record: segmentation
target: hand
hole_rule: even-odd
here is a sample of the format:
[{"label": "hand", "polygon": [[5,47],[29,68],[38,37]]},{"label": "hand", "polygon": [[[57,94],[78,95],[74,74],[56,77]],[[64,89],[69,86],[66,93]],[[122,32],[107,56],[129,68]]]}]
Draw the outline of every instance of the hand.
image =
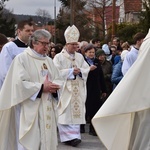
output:
[{"label": "hand", "polygon": [[74,67],[73,75],[74,73],[74,75],[78,75],[80,73],[80,69],[76,67]]},{"label": "hand", "polygon": [[46,78],[44,82],[43,91],[44,92],[56,93],[57,90],[60,89],[59,85],[53,83],[48,80],[48,75],[46,75]]},{"label": "hand", "polygon": [[90,71],[92,71],[96,69],[98,67],[94,65],[91,65],[90,67]]},{"label": "hand", "polygon": [[101,98],[104,98],[108,95],[106,93],[102,93]]}]

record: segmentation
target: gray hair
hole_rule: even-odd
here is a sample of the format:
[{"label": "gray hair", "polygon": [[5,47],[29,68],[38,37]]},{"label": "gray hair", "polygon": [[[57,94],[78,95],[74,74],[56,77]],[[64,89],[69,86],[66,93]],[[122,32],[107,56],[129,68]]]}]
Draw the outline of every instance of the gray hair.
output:
[{"label": "gray hair", "polygon": [[91,43],[87,45],[84,49],[85,53],[86,52],[94,48],[95,52],[96,50],[93,44],[92,45]]},{"label": "gray hair", "polygon": [[28,44],[32,49],[33,47],[33,43],[35,43],[42,38],[46,38],[50,40],[51,39],[51,35],[47,30],[43,29],[39,29],[37,30],[36,30],[30,38],[29,40],[29,44]]},{"label": "gray hair", "polygon": [[88,42],[86,41],[81,41],[79,45],[80,49],[81,49],[87,46],[88,44]]}]

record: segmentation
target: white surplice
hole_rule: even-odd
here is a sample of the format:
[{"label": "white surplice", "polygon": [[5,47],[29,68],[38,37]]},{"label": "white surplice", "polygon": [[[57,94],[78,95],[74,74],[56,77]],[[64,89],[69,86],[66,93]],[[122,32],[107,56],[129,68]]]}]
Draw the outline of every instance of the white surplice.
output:
[{"label": "white surplice", "polygon": [[3,83],[6,76],[8,70],[13,60],[16,56],[24,51],[27,47],[25,44],[18,39],[14,41],[17,41],[17,45],[16,43],[12,41],[7,43],[4,45],[0,54],[0,69],[1,67],[0,76],[0,90],[1,88]]},{"label": "white surplice", "polygon": [[92,121],[96,131],[99,137],[108,150],[146,150],[150,149],[150,110],[150,71],[149,67],[150,61],[150,30],[145,38],[143,44],[141,45],[138,58],[121,81],[116,88],[103,105],[93,118]]},{"label": "white surplice", "polygon": [[[34,100],[32,100],[33,95],[39,92],[47,74],[49,75],[49,79],[54,83],[61,85],[62,84],[59,73],[57,69],[54,65],[52,60],[48,57],[40,57],[35,54],[34,51],[29,48],[27,48],[24,52],[19,55],[14,59],[3,84],[2,88],[0,92],[0,149],[5,150],[19,150],[18,145],[18,141],[25,150],[56,150],[58,142],[57,141],[57,134],[55,109],[55,105],[56,101],[51,94],[47,93],[42,93],[41,98],[37,98]],[[20,118],[16,119],[16,110],[16,106],[20,106]],[[17,132],[16,125],[16,120],[18,120],[19,128]],[[15,138],[18,137],[19,139]]]}]

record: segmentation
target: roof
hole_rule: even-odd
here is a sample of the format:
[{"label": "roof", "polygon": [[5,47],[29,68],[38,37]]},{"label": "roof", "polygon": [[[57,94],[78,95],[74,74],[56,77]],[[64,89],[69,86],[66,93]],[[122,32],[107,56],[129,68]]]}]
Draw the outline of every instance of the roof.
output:
[{"label": "roof", "polygon": [[134,12],[140,12],[142,8],[142,0],[124,0],[124,5],[125,13]]}]

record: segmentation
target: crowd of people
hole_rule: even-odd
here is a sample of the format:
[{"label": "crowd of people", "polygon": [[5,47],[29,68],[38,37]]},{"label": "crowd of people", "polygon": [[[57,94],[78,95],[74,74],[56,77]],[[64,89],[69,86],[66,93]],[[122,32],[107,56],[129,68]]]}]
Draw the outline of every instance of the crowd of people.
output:
[{"label": "crowd of people", "polygon": [[[136,33],[133,37],[134,44],[130,45],[127,41],[121,41],[118,37],[114,37],[111,42],[102,44],[100,40],[95,38],[90,41],[79,41],[80,33],[75,25],[69,27],[65,30],[64,35],[66,41],[65,45],[50,42],[51,34],[44,29],[39,29],[35,31],[32,21],[24,20],[17,24],[17,38],[10,40],[4,35],[0,34],[0,88],[0,129],[0,149],[5,150],[25,150],[29,149],[34,150],[56,150],[58,142],[57,135],[58,133],[61,142],[67,145],[75,147],[81,143],[81,133],[85,133],[85,124],[89,123],[89,134],[92,136],[98,136],[103,142],[107,149],[113,150],[120,149],[126,149],[137,150],[137,145],[143,148],[139,150],[147,150],[143,147],[149,143],[144,139],[142,144],[137,144],[141,138],[138,132],[142,135],[143,127],[149,114],[148,96],[143,95],[148,91],[145,89],[141,96],[137,97],[135,92],[139,92],[140,87],[140,83],[144,86],[143,81],[137,73],[141,73],[139,65],[145,65],[143,56],[138,57],[140,51],[146,47],[148,56],[150,44],[148,48],[149,35],[146,36],[140,32]],[[117,144],[123,134],[126,136],[124,142]],[[136,97],[139,105],[138,109],[135,109]],[[108,138],[109,134],[112,134],[112,139]],[[144,104],[141,104],[142,99],[146,101]],[[149,78],[142,73],[146,80]],[[145,39],[145,47],[142,44]],[[146,133],[146,139],[150,138]],[[131,106],[128,108],[127,104]],[[114,124],[116,126],[113,130]],[[136,82],[140,82],[138,85]],[[130,129],[130,134],[128,133]]]}]

